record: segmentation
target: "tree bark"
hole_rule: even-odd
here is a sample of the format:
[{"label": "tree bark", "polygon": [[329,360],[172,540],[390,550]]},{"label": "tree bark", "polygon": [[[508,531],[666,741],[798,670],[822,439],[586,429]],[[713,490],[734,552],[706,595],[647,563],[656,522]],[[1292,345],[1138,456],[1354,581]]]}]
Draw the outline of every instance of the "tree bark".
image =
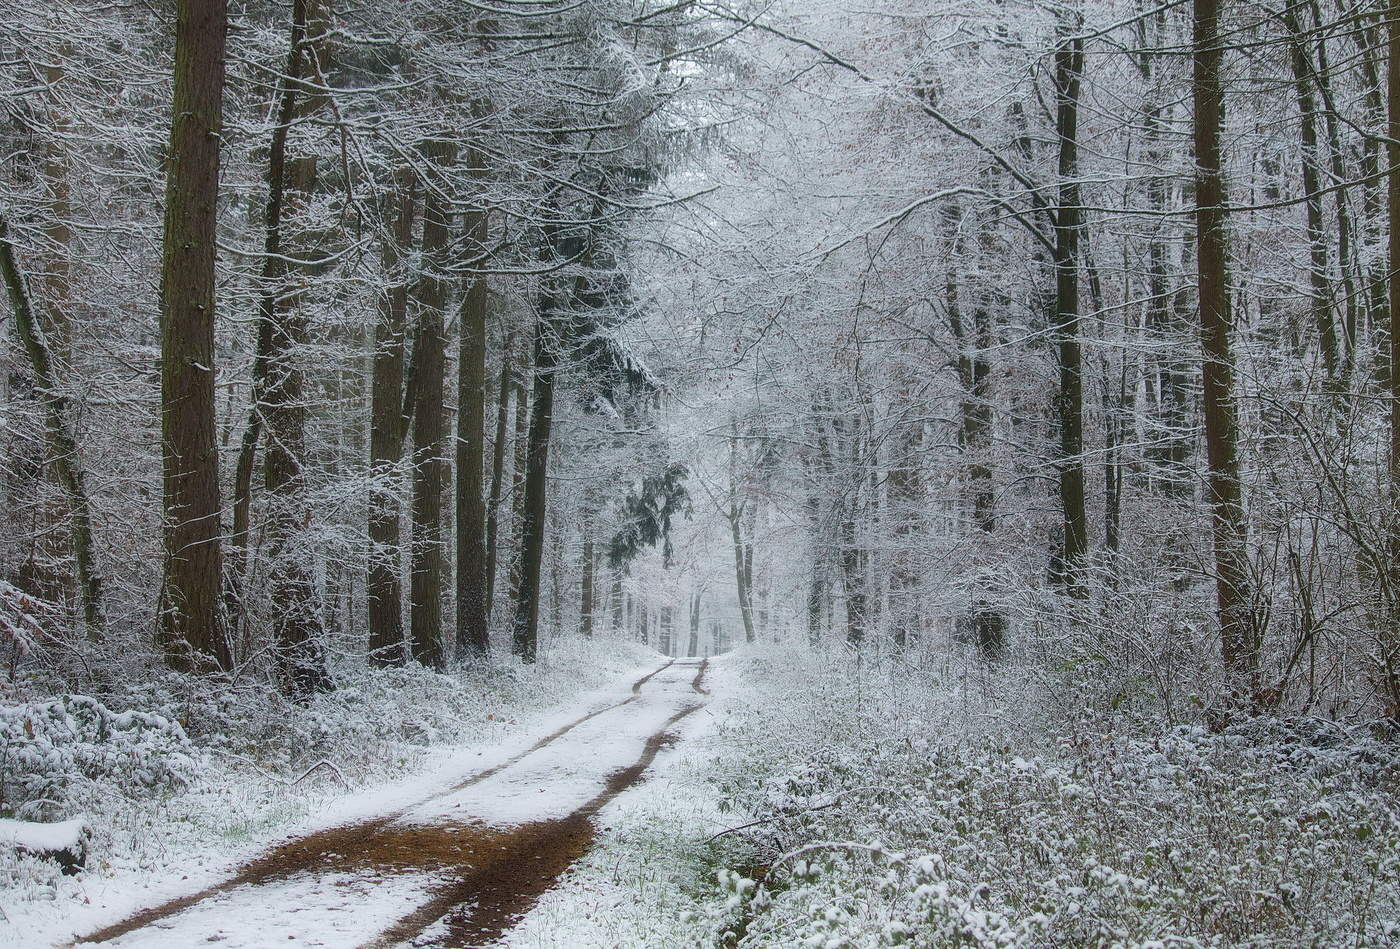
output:
[{"label": "tree bark", "polygon": [[1336,387],[1341,369],[1339,342],[1333,312],[1328,245],[1325,232],[1321,187],[1319,137],[1317,127],[1317,110],[1313,93],[1310,60],[1302,44],[1301,31],[1296,14],[1290,6],[1281,15],[1290,34],[1289,55],[1300,116],[1301,168],[1309,249],[1309,282],[1314,326],[1317,332],[1329,387]]},{"label": "tree bark", "polygon": [[[473,278],[462,303],[461,314],[458,378],[458,415],[456,449],[456,610],[458,655],[482,657],[489,653],[489,593],[487,535],[487,510],[483,492],[485,390],[486,386],[487,281],[483,275]],[[483,209],[472,213],[467,228],[472,239],[467,243],[474,255],[484,249],[487,235],[487,216]]]},{"label": "tree bark", "polygon": [[493,445],[492,472],[487,503],[486,556],[486,604],[487,618],[494,611],[501,498],[504,473],[505,448],[507,436],[513,351],[515,347],[514,333],[508,335],[502,349],[495,432]]},{"label": "tree bark", "polygon": [[[956,272],[950,268],[945,285],[948,319],[954,337],[958,342],[958,374],[965,394],[961,401],[958,437],[960,448],[966,459],[965,480],[975,534],[973,544],[977,545],[996,531],[996,511],[993,473],[985,459],[993,422],[991,395],[991,366],[986,357],[994,343],[992,316],[982,299],[974,299],[971,327],[964,326],[961,293]],[[996,659],[1005,649],[1005,625],[1004,617],[979,597],[970,606],[969,613],[975,648],[984,659]],[[962,214],[954,211],[952,223],[955,233]],[[954,238],[954,250],[961,251],[962,240]]]},{"label": "tree bark", "polygon": [[252,374],[250,406],[237,457],[232,504],[234,520],[228,549],[227,608],[231,621],[241,621],[244,577],[251,524],[252,484],[257,452],[265,419],[265,401],[267,389],[267,369],[274,343],[274,333],[286,307],[285,298],[288,268],[281,237],[287,183],[286,168],[286,147],[288,134],[297,112],[297,91],[302,69],[306,24],[306,0],[293,0],[290,46],[285,74],[280,79],[277,119],[271,135],[267,172],[268,195],[264,210],[264,256],[260,278],[261,290],[258,301],[257,336]]},{"label": "tree bark", "polygon": [[[297,112],[297,87],[305,72],[308,0],[293,0],[287,72],[283,78],[278,120],[272,134],[268,171],[269,196],[265,211],[265,252],[252,402],[239,456],[234,505],[235,521],[229,583],[236,597],[240,596],[251,504],[251,473],[262,426],[266,424],[270,440],[263,473],[268,497],[269,589],[277,608],[273,615],[273,630],[284,690],[300,700],[325,687],[328,681],[321,645],[313,575],[306,552],[296,550],[295,537],[307,522],[302,459],[305,448],[305,383],[298,350],[307,343],[308,329],[301,292],[293,288],[294,275],[282,237],[283,215],[294,195],[303,208],[316,185],[315,158],[287,162],[287,134]],[[241,611],[242,603],[236,598],[231,605]]]},{"label": "tree bark", "polygon": [[595,547],[591,532],[591,518],[586,518],[584,525],[585,534],[582,546],[581,557],[582,576],[580,598],[580,631],[583,637],[591,639],[594,630],[595,596]]},{"label": "tree bark", "polygon": [[1391,509],[1389,518],[1390,542],[1389,558],[1391,598],[1382,647],[1382,670],[1390,705],[1388,712],[1393,718],[1400,717],[1400,606],[1395,605],[1400,587],[1400,492],[1400,336],[1394,315],[1400,314],[1400,0],[1390,0],[1386,12],[1388,75],[1387,81],[1388,139],[1386,147],[1389,170],[1387,178],[1389,275],[1388,280],[1388,307],[1391,318],[1389,349],[1389,469]]},{"label": "tree bark", "polygon": [[[296,544],[296,534],[305,529],[311,516],[305,498],[304,465],[306,416],[304,375],[298,350],[307,344],[308,329],[303,300],[283,285],[278,302],[271,310],[272,323],[264,389],[258,400],[267,425],[269,435],[264,474],[269,506],[267,529],[271,595],[277,607],[273,617],[274,633],[285,688],[292,697],[303,700],[330,684],[321,642],[311,557]],[[314,162],[301,162],[288,185],[305,199],[314,188]]]},{"label": "tree bark", "polygon": [[520,367],[514,382],[515,399],[513,425],[512,489],[511,494],[511,517],[514,530],[514,541],[507,573],[509,588],[509,598],[512,604],[517,600],[520,586],[520,570],[523,545],[525,517],[525,491],[529,441],[529,390],[524,382],[528,374],[531,383],[529,388],[533,388],[533,365],[526,361]]},{"label": "tree bark", "polygon": [[[889,573],[891,632],[895,648],[903,651],[913,639],[918,627],[915,600],[918,579],[914,564],[916,537],[920,520],[922,484],[918,458],[923,426],[922,422],[900,422],[893,439],[895,457],[890,460],[887,476],[888,504],[893,525],[894,546]],[[898,404],[903,411],[918,414],[913,404],[914,380],[902,366],[897,372]]]},{"label": "tree bark", "polygon": [[370,460],[371,486],[369,494],[368,533],[370,552],[366,583],[370,660],[381,667],[405,663],[401,568],[401,501],[397,473],[403,457],[405,435],[412,408],[405,400],[404,389],[408,290],[404,270],[413,239],[415,210],[414,177],[401,172],[397,186],[385,203],[386,231],[383,241],[383,264],[390,281],[381,299],[381,314],[376,326],[372,374],[370,421]]},{"label": "tree bark", "polygon": [[534,382],[530,408],[521,522],[519,574],[512,639],[512,653],[524,662],[532,663],[537,659],[540,603],[540,580],[545,537],[545,522],[547,510],[547,472],[553,414],[555,376],[560,357],[555,321],[558,301],[546,294],[541,301],[533,348]]},{"label": "tree bark", "polygon": [[1063,566],[1068,591],[1075,596],[1087,595],[1081,575],[1088,548],[1083,430],[1082,353],[1079,322],[1079,238],[1081,231],[1080,186],[1078,182],[1078,114],[1083,58],[1083,40],[1077,36],[1078,19],[1062,19],[1058,29],[1061,35],[1055,51],[1055,84],[1059,146],[1058,170],[1060,181],[1054,232],[1054,266],[1056,278],[1055,319],[1059,376],[1059,487],[1063,521]]},{"label": "tree bark", "polygon": [[[444,399],[446,345],[445,312],[449,295],[446,254],[451,237],[451,200],[442,176],[426,187],[422,241],[423,270],[413,291],[416,304],[412,388],[414,392],[413,427],[413,465],[411,516],[413,533],[410,551],[410,640],[413,659],[432,669],[445,666],[442,615],[446,557],[443,518],[448,471]],[[450,165],[456,158],[455,142],[435,139],[423,148],[431,162],[441,168]]]},{"label": "tree bark", "polygon": [[1200,329],[1203,353],[1203,406],[1208,462],[1208,492],[1212,507],[1219,634],[1224,665],[1238,699],[1257,692],[1257,646],[1251,626],[1249,587],[1234,388],[1224,189],[1220,143],[1223,109],[1221,74],[1222,46],[1218,30],[1219,0],[1193,0],[1194,22],[1193,47],[1194,154],[1196,165],[1196,235]]},{"label": "tree bark", "polygon": [[177,0],[172,132],[167,157],[161,283],[161,382],[164,525],[164,567],[159,639],[168,663],[179,671],[231,670],[232,662],[222,615],[222,511],[216,436],[214,344],[216,230],[227,20],[226,0]]}]

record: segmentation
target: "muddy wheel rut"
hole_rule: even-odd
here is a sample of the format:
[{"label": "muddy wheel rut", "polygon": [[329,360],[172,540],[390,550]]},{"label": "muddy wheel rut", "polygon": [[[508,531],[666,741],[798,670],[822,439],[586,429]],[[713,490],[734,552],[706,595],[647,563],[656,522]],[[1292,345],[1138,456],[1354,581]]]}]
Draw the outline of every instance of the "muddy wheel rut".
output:
[{"label": "muddy wheel rut", "polygon": [[[431,874],[436,880],[416,906],[360,944],[363,949],[384,949],[403,944],[430,949],[464,949],[488,945],[503,936],[573,864],[589,850],[597,836],[593,818],[611,800],[640,782],[659,752],[676,742],[675,725],[702,707],[701,700],[683,704],[647,737],[636,760],[603,776],[598,793],[565,816],[502,827],[475,820],[416,823],[401,821],[417,804],[372,819],[315,833],[281,845],[245,865],[234,877],[199,892],[165,902],[77,940],[78,944],[109,942],[171,919],[213,897],[294,877],[339,874]],[[525,750],[426,799],[420,804],[443,798],[500,774],[598,716],[642,700],[641,690],[650,680],[674,666],[674,659],[633,683],[631,697],[591,711],[539,740]],[[688,685],[693,695],[709,696],[702,683],[709,663],[705,659]]]}]

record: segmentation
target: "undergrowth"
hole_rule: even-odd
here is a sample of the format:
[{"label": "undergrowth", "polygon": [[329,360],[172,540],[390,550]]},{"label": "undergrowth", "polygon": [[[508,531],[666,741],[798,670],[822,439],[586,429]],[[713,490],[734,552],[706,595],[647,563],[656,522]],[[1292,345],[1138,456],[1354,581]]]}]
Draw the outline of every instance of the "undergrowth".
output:
[{"label": "undergrowth", "polygon": [[1151,727],[1149,718],[1092,707],[1051,708],[1036,701],[1045,691],[1013,669],[918,674],[769,646],[740,664],[749,695],[718,736],[728,749],[711,779],[715,794],[750,826],[739,832],[758,856],[717,876],[712,899],[728,907],[711,937],[717,946],[847,949],[882,946],[983,947],[1400,946],[1399,754],[1364,728],[1305,718],[1260,718],[1214,732],[1198,724]]}]

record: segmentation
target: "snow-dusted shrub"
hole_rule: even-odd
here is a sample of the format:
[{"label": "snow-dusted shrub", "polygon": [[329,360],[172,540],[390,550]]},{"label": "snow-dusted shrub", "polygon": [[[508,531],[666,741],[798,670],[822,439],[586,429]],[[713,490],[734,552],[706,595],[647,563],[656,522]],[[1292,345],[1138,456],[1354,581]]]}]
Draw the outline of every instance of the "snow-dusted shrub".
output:
[{"label": "snow-dusted shrub", "polygon": [[89,795],[116,793],[132,796],[181,789],[190,779],[194,766],[191,747],[182,726],[165,716],[144,711],[117,711],[89,696],[65,695],[53,699],[0,705],[0,810],[23,818],[48,819],[81,806]]},{"label": "snow-dusted shrub", "polygon": [[[979,698],[951,700],[948,690],[912,691],[892,676],[878,688],[863,687],[857,701],[848,674],[819,677],[817,688],[780,677],[783,693],[754,706],[737,732],[763,733],[763,744],[748,744],[744,766],[720,775],[721,789],[756,826],[746,832],[764,855],[742,873],[763,883],[747,891],[728,880],[727,899],[745,902],[737,945],[745,947],[1009,946],[1379,946],[1400,944],[1400,856],[1392,845],[1400,834],[1400,754],[1366,733],[1311,719],[1259,719],[1216,733],[1194,725],[1152,731],[1129,720],[1085,714],[1054,741],[1038,741],[1023,721],[978,730],[955,724]],[[764,773],[765,748],[781,747]]]}]

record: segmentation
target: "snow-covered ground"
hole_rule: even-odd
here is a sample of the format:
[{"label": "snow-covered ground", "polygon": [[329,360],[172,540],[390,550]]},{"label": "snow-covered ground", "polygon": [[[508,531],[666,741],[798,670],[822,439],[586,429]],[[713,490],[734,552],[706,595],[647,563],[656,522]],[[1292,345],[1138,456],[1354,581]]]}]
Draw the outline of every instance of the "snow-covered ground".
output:
[{"label": "snow-covered ground", "polygon": [[[246,949],[283,944],[351,949],[496,945],[511,949],[878,949],[891,945],[1201,947],[1400,946],[1400,859],[1392,845],[1400,826],[1395,790],[1400,758],[1388,744],[1324,721],[1264,718],[1216,732],[1054,704],[1052,691],[1009,668],[993,679],[974,664],[941,663],[933,671],[766,643],[708,662],[697,691],[698,663],[676,662],[634,688],[636,678],[663,665],[661,656],[488,747],[454,749],[430,767],[357,795],[321,798],[321,809],[281,828],[297,841],[271,852],[277,872],[256,873],[111,941],[112,946],[176,949],[209,943]],[[10,920],[8,946],[46,946],[226,879],[258,846],[212,855],[197,872],[90,874],[73,884],[78,896]],[[324,827],[364,828],[362,835],[316,837]],[[433,863],[434,848],[457,840],[447,862]]]},{"label": "snow-covered ground", "polygon": [[[676,714],[695,707],[701,696],[691,688],[699,664],[693,662],[668,664],[633,693],[631,677],[591,695],[567,713],[558,714],[518,740],[482,755],[463,755],[430,779],[386,794],[367,795],[334,816],[338,824],[369,817],[389,817],[362,840],[367,852],[377,851],[378,841],[402,836],[423,842],[424,851],[432,848],[431,832],[471,836],[482,826],[511,827],[568,817],[605,792],[607,778],[639,760],[650,737],[663,731]],[[317,863],[225,889],[104,943],[108,945],[173,949],[215,942],[227,949],[253,949],[290,940],[320,949],[350,949],[371,943],[377,934],[429,902],[467,867],[431,865],[431,853],[423,869],[413,866],[413,855],[396,854],[392,864],[358,867],[363,853],[317,854]]]},{"label": "snow-covered ground", "polygon": [[[65,877],[6,848],[8,885],[0,891],[0,946],[22,949],[53,945],[113,923],[139,910],[216,885],[266,848],[328,828],[406,809],[454,788],[474,774],[508,762],[540,738],[559,730],[586,713],[627,700],[634,681],[665,661],[645,648],[613,643],[587,656],[561,656],[555,669],[541,671],[533,688],[496,689],[472,702],[470,718],[454,733],[442,728],[432,745],[385,740],[392,753],[345,776],[349,786],[329,767],[296,784],[254,766],[247,758],[193,752],[200,766],[189,786],[180,793],[132,799],[111,795],[110,808],[89,807],[86,816],[97,842],[86,871]],[[349,900],[356,932],[372,929],[373,904],[392,916],[424,882],[403,879],[370,888],[374,898]],[[280,880],[291,903],[302,899],[305,886],[327,886],[323,881]],[[193,916],[232,912],[235,894],[223,894]],[[262,935],[273,924],[271,911],[259,909],[248,931]],[[324,927],[332,937],[337,915],[328,908]],[[363,882],[347,877],[338,889],[349,893]],[[639,715],[636,727],[646,727],[654,719]],[[385,709],[382,720],[392,723],[396,711]]]}]

